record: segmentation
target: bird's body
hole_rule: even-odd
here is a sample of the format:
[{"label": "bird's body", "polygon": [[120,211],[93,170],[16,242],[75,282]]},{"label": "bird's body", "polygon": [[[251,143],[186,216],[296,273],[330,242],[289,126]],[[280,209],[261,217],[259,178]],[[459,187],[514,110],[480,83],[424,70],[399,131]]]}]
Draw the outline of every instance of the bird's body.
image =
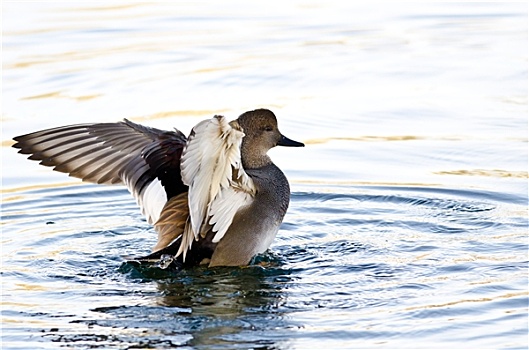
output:
[{"label": "bird's body", "polygon": [[248,264],[253,256],[263,252],[269,247],[278,231],[289,204],[290,192],[288,181],[280,169],[274,164],[265,152],[276,145],[303,146],[301,143],[287,139],[278,131],[276,117],[270,110],[260,109],[244,113],[236,120],[228,122],[225,117],[217,116],[196,125],[187,139],[180,131],[165,131],[138,125],[127,120],[117,123],[82,124],[45,130],[17,137],[14,147],[20,149],[19,153],[31,154],[30,159],[89,182],[105,184],[125,184],[136,199],[148,221],[154,225],[159,236],[153,253],[145,258],[152,259],[168,255],[186,266],[207,263],[211,266],[235,266]]}]

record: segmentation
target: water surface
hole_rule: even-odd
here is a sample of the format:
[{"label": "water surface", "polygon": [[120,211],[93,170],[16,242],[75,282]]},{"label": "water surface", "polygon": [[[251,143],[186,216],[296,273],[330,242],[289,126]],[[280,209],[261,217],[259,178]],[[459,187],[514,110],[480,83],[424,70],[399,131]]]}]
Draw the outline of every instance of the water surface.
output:
[{"label": "water surface", "polygon": [[[262,6],[236,1],[217,4],[3,3],[2,182],[2,349],[90,348],[285,349],[330,348],[471,348],[526,349],[528,345],[527,90],[527,4],[441,4],[357,5],[337,2],[293,2]],[[260,107],[270,108],[277,114],[281,131],[289,137],[307,143],[304,149],[274,149],[269,153],[291,181],[292,195],[289,212],[271,249],[246,268],[198,268],[175,272],[127,263],[127,257],[146,254],[155,243],[156,235],[125,188],[85,184],[24,159],[11,148],[12,137],[40,129],[75,123],[119,121],[123,118],[165,129],[176,127],[186,133],[199,121],[219,113],[235,119],[241,112]]]}]

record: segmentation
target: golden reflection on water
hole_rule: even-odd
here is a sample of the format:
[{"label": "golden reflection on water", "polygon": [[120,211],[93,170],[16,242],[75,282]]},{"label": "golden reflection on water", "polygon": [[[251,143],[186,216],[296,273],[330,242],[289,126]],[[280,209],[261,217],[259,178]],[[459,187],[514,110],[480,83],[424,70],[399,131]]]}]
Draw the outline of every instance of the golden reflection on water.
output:
[{"label": "golden reflection on water", "polygon": [[434,172],[434,174],[439,175],[449,175],[472,176],[480,176],[502,178],[528,178],[528,172],[524,171],[511,171],[496,169],[489,170],[485,169],[471,169],[467,170],[465,169],[461,169],[463,170],[443,171]]},{"label": "golden reflection on water", "polygon": [[369,136],[347,137],[333,137],[321,138],[305,140],[304,143],[307,144],[322,144],[327,143],[333,141],[370,141],[374,142],[387,141],[401,141],[422,140],[426,138],[424,137],[408,135],[399,136],[398,134],[394,136]]},{"label": "golden reflection on water", "polygon": [[32,100],[36,99],[53,98],[65,98],[80,101],[90,100],[101,96],[103,95],[101,94],[86,95],[76,96],[70,96],[65,94],[60,91],[57,91],[53,92],[37,95],[20,98],[23,100]]},{"label": "golden reflection on water", "polygon": [[[81,183],[83,183],[78,180],[72,180],[71,182],[67,182],[51,183],[31,185],[13,187],[9,188],[2,188],[0,191],[1,194],[15,193],[28,191],[33,190],[47,189],[54,188],[58,188],[71,186],[78,185]],[[2,198],[2,202],[14,201],[18,201],[26,196],[20,195],[11,196],[7,198]]]},{"label": "golden reflection on water", "polygon": [[[382,142],[405,141],[417,141],[421,140],[436,141],[463,141],[472,139],[475,140],[480,140],[480,138],[476,138],[452,136],[427,136],[405,135],[391,135],[387,136],[377,135],[367,135],[363,136],[359,136],[349,137],[345,136],[335,137],[330,137],[310,139],[304,141],[305,144],[312,144],[312,145],[328,143],[334,141],[348,141],[371,142]],[[505,140],[511,141],[524,142],[529,141],[525,138],[505,138]]]},{"label": "golden reflection on water", "polygon": [[213,66],[203,68],[194,70],[192,73],[199,73],[197,74],[203,73],[207,73],[223,71],[236,69],[241,67],[241,65],[231,65],[229,66],[217,66],[213,67]]},{"label": "golden reflection on water", "polygon": [[175,117],[203,116],[207,117],[223,113],[229,111],[229,109],[221,109],[217,110],[183,110],[165,111],[152,114],[144,116],[131,117],[129,118],[139,122],[142,121],[157,119],[161,119]]},{"label": "golden reflection on water", "polygon": [[414,311],[418,310],[440,308],[444,308],[461,304],[466,303],[480,303],[491,302],[503,299],[511,299],[516,297],[525,296],[529,295],[529,292],[525,291],[524,292],[508,293],[494,297],[487,297],[471,299],[463,299],[445,303],[439,304],[431,304],[418,306],[414,306],[408,307],[403,310],[407,311]]},{"label": "golden reflection on water", "polygon": [[[28,303],[16,302],[8,301],[4,301],[3,300],[2,305],[6,306],[23,307],[27,307],[29,308],[34,307],[38,307],[39,305],[40,304]],[[43,290],[47,290],[49,289],[45,289]]]},{"label": "golden reflection on water", "polygon": [[74,9],[77,11],[95,12],[98,11],[110,11],[128,9],[132,8],[145,6],[145,4],[139,3],[132,3],[134,4],[113,5],[109,5],[98,7],[84,7],[86,8],[81,7]]},{"label": "golden reflection on water", "polygon": [[112,54],[129,52],[134,53],[142,52],[143,53],[147,50],[139,45],[125,47],[125,46],[95,50],[87,52],[65,52],[57,54],[49,54],[46,56],[40,56],[33,58],[29,55],[25,60],[4,65],[6,69],[14,69],[29,68],[36,65],[49,64],[65,62],[71,63],[75,61],[81,61],[95,59],[101,56],[112,55]]},{"label": "golden reflection on water", "polygon": [[[27,327],[28,326],[32,325],[32,326],[49,328],[52,323],[48,320],[43,320],[27,318],[18,319],[12,318],[8,318],[2,317],[2,324],[22,324]],[[14,306],[20,305],[22,307],[27,308],[31,308],[36,306],[32,304],[15,304]]]},{"label": "golden reflection on water", "polygon": [[14,291],[20,290],[35,291],[47,291],[51,289],[45,286],[41,284],[19,283],[15,283],[11,289]]},{"label": "golden reflection on water", "polygon": [[430,183],[408,182],[398,182],[362,181],[354,181],[328,180],[307,180],[293,179],[289,179],[290,182],[294,184],[322,185],[352,186],[392,186],[399,187],[397,186],[406,187],[437,187],[442,185],[436,183]]}]

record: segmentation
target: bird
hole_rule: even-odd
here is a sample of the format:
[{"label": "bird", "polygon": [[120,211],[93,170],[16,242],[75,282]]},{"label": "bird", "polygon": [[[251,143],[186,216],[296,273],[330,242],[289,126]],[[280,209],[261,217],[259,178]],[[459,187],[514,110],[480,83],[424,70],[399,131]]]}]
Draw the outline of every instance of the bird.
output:
[{"label": "bird", "polygon": [[159,261],[163,269],[172,264],[181,267],[204,265],[209,267],[224,266],[244,266],[249,264],[253,257],[266,251],[273,242],[289,206],[290,196],[289,182],[284,174],[272,161],[267,152],[275,146],[304,147],[303,143],[285,137],[279,130],[276,115],[268,109],[255,109],[241,114],[237,119],[230,121],[224,116],[218,115],[200,122],[193,127],[188,137],[177,129],[166,131],[138,124],[126,119],[113,123],[86,123],[48,129],[14,137],[14,149],[43,165],[90,183],[118,185],[125,185],[136,200],[148,222],[154,226],[159,238],[150,254],[134,259],[138,261]]}]

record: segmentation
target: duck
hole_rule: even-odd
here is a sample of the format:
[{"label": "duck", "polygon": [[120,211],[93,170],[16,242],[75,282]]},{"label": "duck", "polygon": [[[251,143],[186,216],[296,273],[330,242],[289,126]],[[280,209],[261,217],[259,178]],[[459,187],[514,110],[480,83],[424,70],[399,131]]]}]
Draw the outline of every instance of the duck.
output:
[{"label": "duck", "polygon": [[256,109],[242,114],[232,122],[220,115],[198,122],[187,137],[177,129],[166,131],[138,124],[126,119],[113,123],[90,123],[65,126],[39,131],[16,137],[14,147],[22,154],[29,155],[28,159],[38,161],[43,165],[90,183],[126,186],[137,202],[148,223],[154,226],[158,239],[150,254],[133,259],[137,261],[159,261],[163,269],[171,265],[182,267],[205,265],[209,267],[224,266],[246,266],[257,255],[265,252],[273,242],[289,206],[290,186],[285,174],[273,163],[267,152],[275,146],[304,147],[303,143],[285,137],[279,130],[276,115],[268,109]]}]

